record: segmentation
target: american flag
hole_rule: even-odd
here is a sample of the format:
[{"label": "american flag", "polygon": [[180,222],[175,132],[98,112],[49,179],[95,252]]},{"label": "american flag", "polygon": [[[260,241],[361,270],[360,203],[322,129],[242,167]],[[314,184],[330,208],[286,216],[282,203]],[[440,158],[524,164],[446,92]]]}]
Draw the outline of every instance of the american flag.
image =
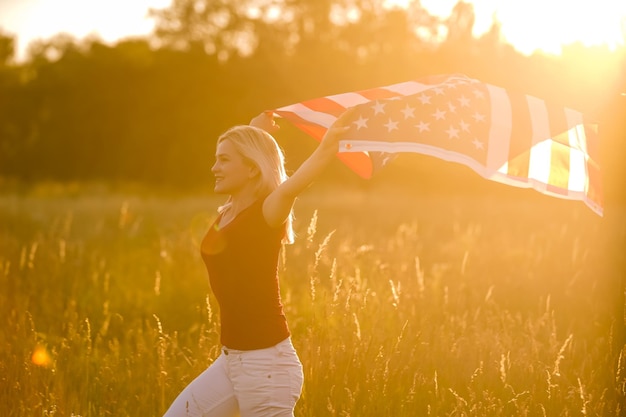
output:
[{"label": "american flag", "polygon": [[484,178],[519,187],[533,188],[547,195],[582,201],[596,213],[603,214],[600,170],[598,159],[597,126],[585,123],[582,113],[568,108],[557,106],[535,97],[511,91],[458,74],[435,76],[366,90],[323,97],[279,108],[272,111],[320,141],[328,128],[344,114],[350,127],[340,145],[338,157],[360,176],[367,178],[392,159],[392,155],[399,152],[419,153],[466,165]]}]

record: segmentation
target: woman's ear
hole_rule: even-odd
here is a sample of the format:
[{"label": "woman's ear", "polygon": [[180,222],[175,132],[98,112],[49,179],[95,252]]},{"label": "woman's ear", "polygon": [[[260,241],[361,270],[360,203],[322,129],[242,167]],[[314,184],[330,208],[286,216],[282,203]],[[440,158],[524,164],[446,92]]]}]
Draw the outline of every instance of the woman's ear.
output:
[{"label": "woman's ear", "polygon": [[260,170],[255,164],[251,164],[249,168],[249,178],[252,179],[260,175]]}]

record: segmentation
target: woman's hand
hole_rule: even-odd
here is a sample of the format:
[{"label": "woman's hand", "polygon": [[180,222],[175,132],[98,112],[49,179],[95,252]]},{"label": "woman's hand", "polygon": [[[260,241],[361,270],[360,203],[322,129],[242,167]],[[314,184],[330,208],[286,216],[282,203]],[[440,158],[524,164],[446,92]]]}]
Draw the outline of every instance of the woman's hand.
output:
[{"label": "woman's hand", "polygon": [[266,222],[272,226],[278,226],[284,222],[292,208],[295,199],[323,170],[335,156],[339,150],[339,141],[344,138],[345,134],[350,128],[350,124],[354,115],[354,110],[349,109],[327,130],[319,145],[315,150],[288,179],[279,185],[265,200],[263,206],[263,212]]},{"label": "woman's hand", "polygon": [[332,149],[335,153],[339,151],[339,141],[343,139],[345,134],[350,128],[351,119],[355,111],[353,108],[350,108],[339,117],[326,132],[319,145],[327,149]]},{"label": "woman's hand", "polygon": [[270,112],[263,112],[255,117],[250,121],[249,125],[255,127],[262,129],[271,134],[279,130],[280,126],[276,123],[273,117],[273,112],[269,111]]}]

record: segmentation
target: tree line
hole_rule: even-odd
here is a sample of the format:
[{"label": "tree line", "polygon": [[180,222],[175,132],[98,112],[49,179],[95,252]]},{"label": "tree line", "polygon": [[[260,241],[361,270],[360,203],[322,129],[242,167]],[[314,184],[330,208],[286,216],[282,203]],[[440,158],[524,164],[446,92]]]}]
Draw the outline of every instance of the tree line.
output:
[{"label": "tree line", "polygon": [[[407,9],[385,8],[382,1],[297,0],[256,2],[245,0],[175,0],[170,7],[152,12],[157,24],[150,37],[124,39],[110,46],[95,38],[76,39],[64,34],[30,45],[28,60],[15,63],[15,35],[0,31],[0,176],[27,181],[47,179],[135,181],[180,186],[196,186],[209,180],[216,137],[232,124],[244,123],[261,111],[325,95],[370,88],[436,74],[463,73],[486,82],[555,101],[581,111],[599,123],[607,194],[614,200],[626,200],[626,171],[621,164],[626,151],[626,124],[626,51],[575,44],[566,46],[561,56],[523,55],[502,41],[499,22],[494,21],[490,31],[479,37],[472,36],[474,13],[471,5],[460,1],[446,20],[429,15],[416,1]],[[294,166],[311,150],[313,140],[286,126],[278,138]],[[425,182],[434,180],[425,170],[438,168],[432,160],[411,175]],[[338,167],[330,175],[350,175]]]}]

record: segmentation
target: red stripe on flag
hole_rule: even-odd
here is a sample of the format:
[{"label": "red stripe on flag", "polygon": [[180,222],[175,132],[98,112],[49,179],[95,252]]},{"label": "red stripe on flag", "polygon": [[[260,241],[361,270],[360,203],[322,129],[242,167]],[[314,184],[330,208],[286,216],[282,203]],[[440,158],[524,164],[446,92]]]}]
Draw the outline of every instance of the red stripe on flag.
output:
[{"label": "red stripe on flag", "polygon": [[[371,160],[366,153],[338,153],[337,156],[340,160],[361,177],[365,179],[371,178],[373,171],[373,165]],[[286,118],[290,119],[295,126],[320,142],[327,130],[326,128],[316,125],[308,123],[299,123],[290,118],[291,115],[287,115]],[[279,114],[288,112],[282,112],[278,111]]]},{"label": "red stripe on flag", "polygon": [[273,112],[288,120],[292,123],[312,136],[319,141],[323,136],[327,130],[326,128],[315,123],[314,121],[302,118],[298,114],[288,111],[276,110]]},{"label": "red stripe on flag", "polygon": [[373,171],[373,166],[372,161],[368,155],[368,154],[360,152],[356,152],[354,153],[338,153],[337,156],[340,160],[361,177],[365,179],[371,178]]},{"label": "red stripe on flag", "polygon": [[302,104],[306,106],[315,111],[322,112],[333,115],[337,117],[343,113],[347,109],[345,107],[326,97],[321,97],[323,98],[319,98],[302,102]]},{"label": "red stripe on flag", "polygon": [[369,90],[360,91],[357,93],[371,101],[381,99],[385,99],[402,96],[399,93],[382,88],[369,89]]},{"label": "red stripe on flag", "polygon": [[318,141],[322,139],[327,130],[326,128],[317,125],[305,124],[293,121],[292,121],[296,127],[297,127],[314,138]]}]

